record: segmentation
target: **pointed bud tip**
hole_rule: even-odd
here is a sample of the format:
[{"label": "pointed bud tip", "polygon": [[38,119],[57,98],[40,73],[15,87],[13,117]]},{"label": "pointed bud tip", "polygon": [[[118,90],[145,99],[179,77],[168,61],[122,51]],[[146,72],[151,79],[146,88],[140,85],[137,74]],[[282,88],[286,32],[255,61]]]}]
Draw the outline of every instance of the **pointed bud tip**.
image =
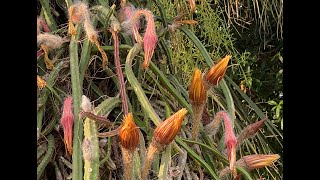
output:
[{"label": "pointed bud tip", "polygon": [[132,113],[128,113],[124,118],[124,121],[119,133],[119,137],[121,146],[127,149],[131,150],[135,149],[139,142],[139,133],[136,125],[133,120],[133,116]]},{"label": "pointed bud tip", "polygon": [[213,66],[211,68],[206,75],[206,78],[205,78],[207,82],[214,86],[215,85],[216,85],[220,82],[224,75],[227,69],[227,67],[228,63],[231,58],[231,55],[226,55],[225,57],[216,64]]},{"label": "pointed bud tip", "polygon": [[195,68],[191,81],[189,92],[189,98],[192,104],[200,104],[205,103],[206,99],[206,91],[204,82],[202,78],[202,74],[200,70],[197,68]]},{"label": "pointed bud tip", "polygon": [[162,145],[166,145],[170,144],[177,134],[181,127],[181,125],[185,115],[187,112],[186,108],[184,108],[180,110],[166,119],[166,120],[159,124],[159,126],[155,129],[154,134],[154,138],[158,143]]},{"label": "pointed bud tip", "polygon": [[250,170],[254,169],[261,168],[271,165],[274,162],[280,158],[281,157],[277,154],[267,154],[269,155],[261,154],[256,154],[254,155],[250,155],[242,157],[241,159],[244,160],[246,168]]}]

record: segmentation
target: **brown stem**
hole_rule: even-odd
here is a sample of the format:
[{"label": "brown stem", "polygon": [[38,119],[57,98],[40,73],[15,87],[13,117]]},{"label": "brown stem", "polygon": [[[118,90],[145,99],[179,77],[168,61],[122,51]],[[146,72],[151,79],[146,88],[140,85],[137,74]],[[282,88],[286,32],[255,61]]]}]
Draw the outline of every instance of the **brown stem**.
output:
[{"label": "brown stem", "polygon": [[119,132],[121,127],[120,125],[117,129],[110,131],[102,133],[98,133],[98,137],[103,137],[101,138],[106,137],[111,137],[119,134]]},{"label": "brown stem", "polygon": [[112,126],[113,123],[106,118],[102,117],[103,116],[98,116],[90,112],[81,112],[82,114],[88,118],[90,118],[92,120],[106,124],[108,128],[109,127]]},{"label": "brown stem", "polygon": [[110,30],[112,34],[114,41],[114,60],[116,67],[116,72],[119,79],[120,87],[120,92],[122,100],[122,108],[126,116],[128,113],[128,106],[126,96],[124,80],[123,75],[121,68],[120,61],[119,51],[119,47],[118,32],[113,30],[112,27]]},{"label": "brown stem", "polygon": [[193,103],[192,108],[194,113],[194,117],[192,131],[192,139],[197,140],[198,136],[201,123],[202,111],[203,113],[204,106],[205,104],[194,105]]}]

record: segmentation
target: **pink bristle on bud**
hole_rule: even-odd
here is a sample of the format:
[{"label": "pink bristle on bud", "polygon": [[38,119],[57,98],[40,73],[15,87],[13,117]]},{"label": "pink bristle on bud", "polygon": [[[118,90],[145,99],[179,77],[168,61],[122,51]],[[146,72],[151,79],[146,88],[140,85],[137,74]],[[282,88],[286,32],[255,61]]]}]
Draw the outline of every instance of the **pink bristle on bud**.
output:
[{"label": "pink bristle on bud", "polygon": [[72,110],[72,97],[70,96],[68,96],[65,100],[64,102],[62,116],[60,121],[63,127],[64,135],[64,141],[67,152],[71,155],[72,153],[72,144],[73,130],[74,116]]},{"label": "pink bristle on bud", "polygon": [[152,17],[152,20],[148,21],[148,23],[145,34],[144,35],[143,41],[144,49],[144,59],[145,59],[143,64],[143,68],[146,69],[149,65],[154,52],[155,47],[158,40],[155,30],[155,27],[154,22]]},{"label": "pink bristle on bud", "polygon": [[[142,9],[134,11],[130,11],[130,7],[127,11],[128,15],[127,20],[122,23],[123,28],[128,32],[132,33],[135,39],[138,43],[141,43],[141,37],[138,31],[140,25],[139,22],[140,16],[145,16],[147,23],[146,31],[145,31],[143,39],[144,53],[144,59],[143,68],[146,69],[149,65],[155,49],[158,39],[156,34],[155,25],[152,12],[146,9]],[[133,15],[130,14],[130,12],[133,12]]]},{"label": "pink bristle on bud", "polygon": [[132,18],[136,11],[137,11],[135,7],[130,3],[127,3],[121,10],[121,12],[120,21],[123,22],[122,25],[125,31],[129,34],[133,36],[136,42],[142,43],[142,39],[139,33],[139,21],[133,22],[132,23]]}]

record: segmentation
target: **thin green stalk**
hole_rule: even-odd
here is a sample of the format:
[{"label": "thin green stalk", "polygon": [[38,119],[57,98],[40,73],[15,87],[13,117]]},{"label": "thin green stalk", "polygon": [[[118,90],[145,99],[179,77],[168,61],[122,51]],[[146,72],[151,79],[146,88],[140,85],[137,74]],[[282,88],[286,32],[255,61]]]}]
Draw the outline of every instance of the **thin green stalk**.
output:
[{"label": "thin green stalk", "polygon": [[45,143],[42,144],[37,147],[37,160],[39,160],[46,151],[47,149],[47,147]]},{"label": "thin green stalk", "polygon": [[223,80],[218,84],[221,86],[221,90],[222,89],[226,100],[227,106],[227,110],[229,114],[230,119],[232,124],[232,127],[234,127],[234,122],[236,117],[235,115],[235,111],[234,102],[230,91],[225,81]]},{"label": "thin green stalk", "polygon": [[175,139],[177,143],[181,145],[188,153],[192,158],[200,163],[207,171],[211,176],[213,179],[218,180],[219,180],[219,178],[209,165],[198,155],[186,144],[178,137],[175,138]]},{"label": "thin green stalk", "polygon": [[[159,180],[167,180],[168,178],[169,171],[169,167],[171,162],[171,144],[169,144],[165,149],[163,153],[162,154],[160,167],[158,177]],[[169,106],[166,102],[165,104],[165,108],[166,118],[170,117],[171,111]]]},{"label": "thin green stalk", "polygon": [[[83,84],[84,78],[85,73],[89,65],[91,51],[92,49],[92,45],[89,39],[87,37],[82,46],[82,48],[80,61],[79,68],[79,75],[80,75],[79,79],[81,87],[83,88]],[[92,24],[95,29],[97,22],[97,20],[94,16],[92,19]]]},{"label": "thin green stalk", "polygon": [[156,0],[153,0],[154,4],[155,3],[159,10],[160,14],[162,18],[161,18],[163,23],[163,27],[166,28],[167,28],[168,24],[166,16],[165,10],[161,2]]},{"label": "thin green stalk", "polygon": [[[77,37],[73,35],[71,38],[69,49],[70,55],[70,67],[71,75],[72,93],[73,99],[74,121],[74,128],[73,145],[72,164],[72,168],[74,173],[72,173],[72,179],[75,180],[82,180],[83,178],[83,166],[82,155],[81,146],[83,138],[83,124],[80,118],[79,117],[82,92],[79,76],[79,68],[78,45],[78,37]],[[80,31],[81,26],[77,25],[77,32],[81,32]]]},{"label": "thin green stalk", "polygon": [[159,44],[162,46],[163,50],[165,53],[167,57],[167,61],[168,67],[170,74],[174,74],[174,72],[175,72],[173,67],[172,66],[172,62],[171,55],[167,46],[164,40],[164,38],[160,38],[159,40]]},{"label": "thin green stalk", "polygon": [[51,8],[49,4],[50,1],[44,0],[40,0],[40,3],[42,7],[46,21],[46,22],[48,25],[51,31],[53,31],[57,29],[57,26],[53,16],[51,12]]},{"label": "thin green stalk", "polygon": [[111,139],[109,136],[107,144],[107,153],[105,157],[100,161],[100,166],[104,164],[110,157],[111,153]]},{"label": "thin green stalk", "polygon": [[133,88],[140,102],[142,107],[143,107],[144,111],[146,111],[151,120],[153,121],[155,125],[159,125],[161,121],[161,120],[158,115],[154,112],[154,110],[151,105],[142,88],[141,87],[140,83],[139,83],[134,75],[132,68],[132,61],[134,58],[140,51],[142,49],[141,44],[137,43],[136,43],[132,49],[129,52],[126,59],[125,70],[127,77],[127,78],[129,82]]},{"label": "thin green stalk", "polygon": [[253,180],[248,172],[243,168],[239,166],[236,166],[236,168],[243,176],[244,174],[245,179],[249,180]]},{"label": "thin green stalk", "polygon": [[[120,44],[119,46],[119,50],[129,50],[133,47],[132,46],[125,44]],[[112,51],[114,50],[114,46],[101,46],[101,48],[105,51]],[[93,47],[92,50],[93,52],[97,52],[98,50],[98,48],[97,47]]]},{"label": "thin green stalk", "polygon": [[209,150],[221,161],[226,165],[230,164],[229,163],[227,159],[226,160],[225,156],[220,153],[217,149],[213,149],[213,148],[207,145],[197,141],[187,139],[183,138],[181,138],[182,141],[195,144],[199,144],[198,145],[203,147]]},{"label": "thin green stalk", "polygon": [[171,84],[170,82],[162,72],[157,68],[155,64],[151,61],[149,66],[150,70],[158,76],[160,81],[163,85],[177,100],[181,105],[181,106],[186,107],[189,113],[193,114],[192,107],[190,105],[181,95]]},{"label": "thin green stalk", "polygon": [[89,88],[90,86],[91,88],[99,97],[103,97],[104,95],[104,93],[98,88],[100,87],[98,87],[94,84],[95,83],[91,81],[89,84]]},{"label": "thin green stalk", "polygon": [[42,134],[45,136],[49,134],[49,132],[50,134],[56,124],[58,120],[58,118],[55,114],[49,122],[45,129],[42,131]]},{"label": "thin green stalk", "polygon": [[55,169],[56,180],[63,180],[63,177],[58,165],[55,160],[54,162],[53,160],[54,169]]},{"label": "thin green stalk", "polygon": [[48,137],[48,150],[46,154],[39,165],[38,164],[37,171],[37,180],[39,180],[43,172],[50,161],[53,155],[54,149],[55,148],[54,145],[55,145],[54,136],[50,134]]}]

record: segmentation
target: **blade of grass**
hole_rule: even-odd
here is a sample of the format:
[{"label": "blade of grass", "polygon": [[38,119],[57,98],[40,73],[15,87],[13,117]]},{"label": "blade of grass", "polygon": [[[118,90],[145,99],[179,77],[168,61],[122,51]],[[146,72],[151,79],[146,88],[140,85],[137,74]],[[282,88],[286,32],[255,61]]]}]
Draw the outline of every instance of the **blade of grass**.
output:
[{"label": "blade of grass", "polygon": [[200,163],[207,171],[213,179],[218,180],[219,180],[219,178],[216,174],[206,162],[198,155],[186,144],[178,137],[175,138],[175,139],[178,144],[183,147],[192,158]]},{"label": "blade of grass", "polygon": [[139,83],[134,75],[132,68],[132,61],[134,58],[140,51],[142,49],[141,44],[137,43],[136,43],[132,49],[129,52],[126,59],[125,70],[127,77],[128,80],[137,96],[140,103],[144,110],[144,112],[145,110],[152,121],[153,121],[155,125],[158,125],[161,121],[161,120],[158,115],[154,112],[154,110],[151,105],[142,88],[141,87],[140,83]]},{"label": "blade of grass", "polygon": [[157,68],[155,64],[151,61],[149,66],[150,70],[158,76],[160,81],[165,88],[174,96],[181,105],[182,106],[187,108],[188,112],[192,114],[192,109],[190,105],[181,95],[171,84],[170,82],[162,72]]},{"label": "blade of grass", "polygon": [[[125,44],[120,44],[119,46],[119,50],[129,50],[133,47],[132,46]],[[105,51],[112,51],[114,50],[114,46],[101,46],[101,48]],[[98,52],[98,48],[97,47],[93,47],[92,50],[94,52]]]},{"label": "blade of grass", "polygon": [[[259,117],[259,118],[263,119],[265,116],[265,115],[257,105],[244,93],[242,91],[238,86],[238,85],[231,80],[228,76],[225,76],[226,80],[233,86],[244,99],[244,100],[248,102],[248,103],[257,114]],[[270,121],[271,120],[267,119],[266,124],[268,128],[275,137],[281,146],[282,147],[283,147],[282,144],[274,132],[275,130],[277,134],[278,135],[282,138],[283,138],[282,134],[279,131]]]},{"label": "blade of grass", "polygon": [[[158,177],[159,180],[167,180],[168,178],[169,170],[168,172],[171,161],[171,144],[169,144],[165,149],[163,153],[162,154],[160,167]],[[166,102],[165,104],[165,110],[166,118],[170,117],[171,113],[171,111],[169,106]]]}]

